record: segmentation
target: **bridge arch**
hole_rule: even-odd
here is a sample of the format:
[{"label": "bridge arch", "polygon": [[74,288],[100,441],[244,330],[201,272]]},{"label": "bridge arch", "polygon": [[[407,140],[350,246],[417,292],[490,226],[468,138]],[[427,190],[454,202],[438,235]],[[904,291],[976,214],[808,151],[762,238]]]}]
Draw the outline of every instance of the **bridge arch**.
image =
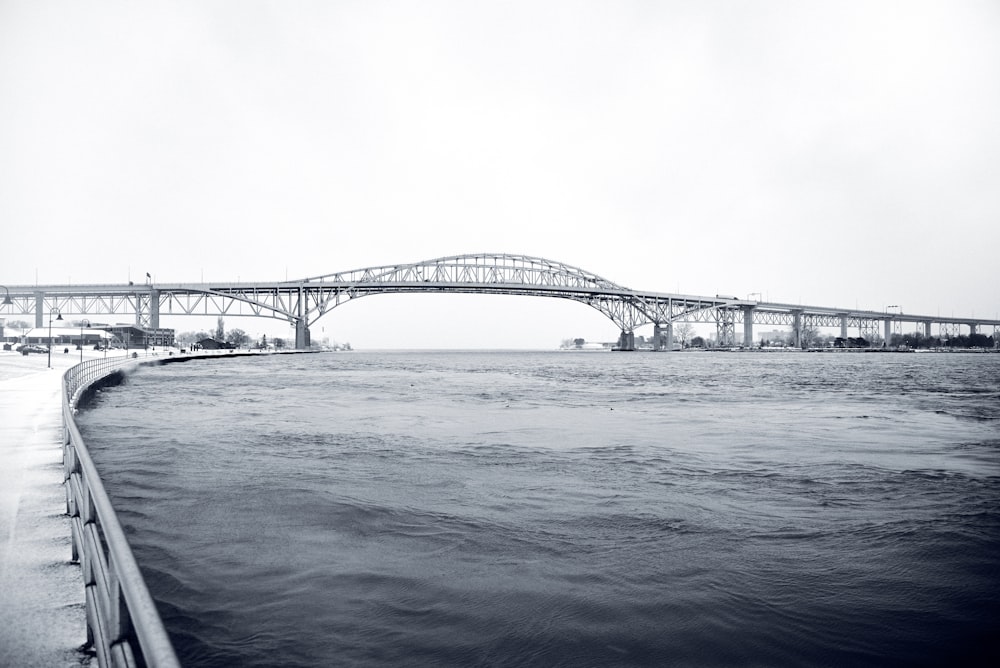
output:
[{"label": "bridge arch", "polygon": [[624,332],[630,332],[640,325],[652,321],[643,302],[629,289],[592,272],[566,263],[529,255],[494,253],[481,253],[447,256],[414,263],[371,267],[310,277],[294,282],[305,287],[309,300],[306,309],[307,327],[334,308],[349,301],[375,294],[425,292],[455,292],[555,297],[573,300],[595,308],[611,320]]}]

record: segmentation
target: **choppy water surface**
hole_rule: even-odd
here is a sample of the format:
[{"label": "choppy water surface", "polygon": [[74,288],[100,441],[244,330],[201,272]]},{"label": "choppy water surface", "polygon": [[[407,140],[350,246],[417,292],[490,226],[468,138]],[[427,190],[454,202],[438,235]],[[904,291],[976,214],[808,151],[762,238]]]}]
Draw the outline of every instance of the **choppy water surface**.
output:
[{"label": "choppy water surface", "polygon": [[185,666],[447,665],[590,666],[625,665],[876,665],[997,664],[1000,626],[1000,355],[467,353],[355,353],[188,362],[139,371],[124,386],[105,391],[80,422]]}]

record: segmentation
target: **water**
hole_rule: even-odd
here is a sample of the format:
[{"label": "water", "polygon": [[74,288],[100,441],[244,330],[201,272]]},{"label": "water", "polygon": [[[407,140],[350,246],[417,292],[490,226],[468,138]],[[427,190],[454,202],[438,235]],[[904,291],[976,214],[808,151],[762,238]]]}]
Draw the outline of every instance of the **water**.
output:
[{"label": "water", "polygon": [[1000,355],[469,353],[358,353],[199,361],[140,370],[123,386],[105,391],[79,421],[185,666],[282,666],[936,665],[954,663],[996,665],[1000,612]]}]

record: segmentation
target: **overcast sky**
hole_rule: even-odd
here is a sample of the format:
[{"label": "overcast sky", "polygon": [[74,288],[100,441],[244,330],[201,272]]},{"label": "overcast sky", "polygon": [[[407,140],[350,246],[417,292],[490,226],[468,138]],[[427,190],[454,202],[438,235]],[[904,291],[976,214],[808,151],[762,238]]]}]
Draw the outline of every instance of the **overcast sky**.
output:
[{"label": "overcast sky", "polygon": [[[0,283],[13,284],[140,281],[148,271],[160,282],[284,279],[465,253],[502,252],[539,256],[575,265],[635,289],[707,295],[760,293],[768,300],[931,314],[1000,318],[1000,2],[672,2],[586,1],[466,2],[288,1],[54,2],[0,0]],[[587,306],[552,299],[413,295],[369,297],[336,309],[314,326],[312,336],[352,342],[355,347],[556,347],[563,338],[615,339],[612,322]],[[289,332],[280,321],[240,319],[226,325],[271,335]],[[163,323],[183,331],[196,326],[177,317]]]}]

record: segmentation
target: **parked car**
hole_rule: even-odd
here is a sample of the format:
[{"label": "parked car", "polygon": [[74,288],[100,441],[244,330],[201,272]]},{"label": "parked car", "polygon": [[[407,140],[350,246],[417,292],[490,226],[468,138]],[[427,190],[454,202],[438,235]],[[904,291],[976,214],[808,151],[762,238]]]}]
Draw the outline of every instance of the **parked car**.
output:
[{"label": "parked car", "polygon": [[39,353],[44,354],[49,352],[48,348],[44,346],[37,345],[31,344],[22,344],[17,347],[15,351],[20,352],[24,355],[32,353]]}]

